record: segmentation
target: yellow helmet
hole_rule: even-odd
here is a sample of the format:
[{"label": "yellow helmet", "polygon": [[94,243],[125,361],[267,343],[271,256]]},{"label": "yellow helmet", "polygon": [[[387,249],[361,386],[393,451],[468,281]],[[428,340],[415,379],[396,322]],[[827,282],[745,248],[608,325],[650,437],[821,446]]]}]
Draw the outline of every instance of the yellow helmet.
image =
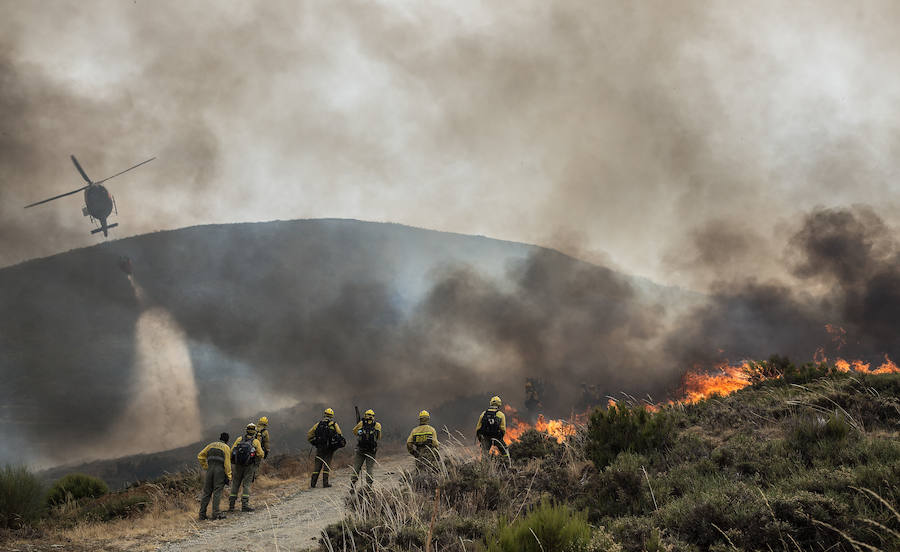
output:
[{"label": "yellow helmet", "polygon": [[367,409],[364,414],[364,418],[370,419],[374,418],[375,415],[374,410],[370,409]]},{"label": "yellow helmet", "polygon": [[267,426],[268,422],[268,418],[265,416],[263,416],[259,418],[258,425],[261,426]]},{"label": "yellow helmet", "polygon": [[430,419],[430,415],[428,411],[426,410],[422,410],[419,414],[419,419],[420,423],[425,423],[429,421]]},{"label": "yellow helmet", "polygon": [[334,417],[334,413],[333,409],[329,408],[326,408],[324,411],[324,416],[327,418],[332,418]]},{"label": "yellow helmet", "polygon": [[253,423],[249,423],[246,427],[246,432],[249,434],[255,434],[256,432],[256,425]]},{"label": "yellow helmet", "polygon": [[490,403],[491,406],[496,406],[498,407],[502,405],[502,402],[500,397],[499,396],[495,396],[491,398]]}]

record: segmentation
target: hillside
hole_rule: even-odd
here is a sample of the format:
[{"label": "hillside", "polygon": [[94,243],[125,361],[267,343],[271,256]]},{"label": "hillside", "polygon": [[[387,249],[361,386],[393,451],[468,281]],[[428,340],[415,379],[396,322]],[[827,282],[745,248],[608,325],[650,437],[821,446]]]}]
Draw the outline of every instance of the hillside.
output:
[{"label": "hillside", "polygon": [[[678,378],[645,354],[643,345],[684,296],[678,292],[584,263],[550,250],[485,238],[349,220],[307,220],[192,227],[113,241],[0,270],[0,309],[9,314],[0,320],[0,362],[3,446],[0,461],[24,461],[37,465],[62,464],[171,449],[206,440],[220,430],[239,431],[229,421],[293,406],[332,404],[345,424],[352,419],[352,404],[373,406],[398,429],[423,407],[440,410],[441,404],[461,400],[467,409],[447,413],[446,423],[455,415],[469,426],[470,406],[497,392],[521,402],[524,377],[536,376],[557,382],[559,401],[549,396],[545,406],[566,414],[570,403],[561,398],[577,392],[578,381],[600,382],[605,390],[661,393]],[[298,428],[309,421],[291,420]]]},{"label": "hillside", "polygon": [[254,501],[267,507],[250,514],[235,513],[222,522],[196,522],[197,472],[188,472],[96,499],[84,499],[32,521],[34,530],[6,534],[8,546],[21,549],[124,550],[221,550],[240,542],[246,549],[397,550],[451,550],[506,552],[564,550],[580,552],[833,551],[894,551],[900,544],[900,440],[900,374],[847,374],[827,365],[797,367],[782,362],[764,364],[768,378],[731,394],[688,404],[667,405],[655,412],[623,405],[599,409],[563,444],[531,430],[510,446],[510,461],[500,456],[483,463],[474,447],[445,435],[438,471],[403,474],[412,465],[408,456],[391,449],[379,452],[380,464],[374,493],[347,493],[348,470],[338,468],[333,490],[306,490],[308,463],[298,457],[273,458],[257,483]]}]

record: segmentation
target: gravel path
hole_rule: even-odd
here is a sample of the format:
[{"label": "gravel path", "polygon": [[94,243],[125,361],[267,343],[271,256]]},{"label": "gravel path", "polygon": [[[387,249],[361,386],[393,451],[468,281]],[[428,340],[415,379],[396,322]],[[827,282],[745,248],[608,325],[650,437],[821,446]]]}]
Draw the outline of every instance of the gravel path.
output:
[{"label": "gravel path", "polygon": [[[256,511],[248,513],[235,512],[225,520],[203,522],[195,533],[185,540],[165,544],[156,550],[164,552],[186,551],[195,552],[208,552],[228,550],[255,551],[295,551],[315,549],[320,532],[328,525],[341,519],[344,509],[343,502],[349,491],[350,468],[342,468],[333,473],[331,488],[325,489],[320,486],[315,489],[305,489],[289,493],[276,503],[270,504],[267,511],[265,504],[251,501]],[[395,456],[386,458],[376,468],[376,486],[398,486],[400,469],[409,469],[412,464],[409,457]]]}]

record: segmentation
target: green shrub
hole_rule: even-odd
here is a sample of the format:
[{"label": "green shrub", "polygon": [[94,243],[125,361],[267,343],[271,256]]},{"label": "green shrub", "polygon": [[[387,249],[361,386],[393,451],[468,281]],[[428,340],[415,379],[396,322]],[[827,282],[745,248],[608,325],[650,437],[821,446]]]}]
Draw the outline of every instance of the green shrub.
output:
[{"label": "green shrub", "polygon": [[144,494],[131,494],[133,495],[113,496],[97,504],[86,507],[79,517],[94,521],[108,521],[113,519],[130,517],[145,510],[151,501],[150,497]]},{"label": "green shrub", "polygon": [[69,474],[58,480],[51,488],[47,498],[48,504],[52,506],[63,504],[70,500],[79,500],[85,498],[96,498],[105,495],[109,490],[106,484],[98,478],[82,474]]},{"label": "green shrub", "polygon": [[592,509],[601,517],[610,516],[650,514],[653,510],[653,504],[646,477],[642,468],[647,464],[647,459],[643,456],[631,453],[622,453],[593,480],[590,489],[593,500]]},{"label": "green shrub", "polygon": [[820,461],[824,461],[835,465],[845,463],[848,450],[846,442],[851,431],[851,427],[843,415],[836,412],[827,416],[815,415],[796,416],[788,421],[788,437],[787,444],[799,452],[808,466]]},{"label": "green shrub", "polygon": [[460,510],[496,510],[501,503],[502,497],[500,481],[491,472],[490,465],[480,462],[478,463],[461,465],[455,470],[450,470],[448,480],[443,483],[442,490],[442,497],[451,505]]},{"label": "green shrub", "polygon": [[38,520],[44,511],[43,492],[43,487],[39,479],[22,466],[14,467],[7,464],[0,472],[0,528],[17,529],[31,524]]},{"label": "green shrub", "polygon": [[633,408],[625,406],[612,405],[608,410],[597,409],[592,413],[588,428],[586,452],[599,471],[615,459],[620,452],[632,452],[643,454],[658,451],[671,442],[674,421],[670,413],[664,410],[656,413],[651,413],[639,406]]},{"label": "green shrub", "polygon": [[780,545],[779,536],[787,527],[785,523],[775,521],[757,488],[723,478],[716,486],[687,494],[660,507],[659,516],[664,527],[672,532],[681,540],[705,549],[717,543],[727,545],[729,539],[740,549],[756,550],[765,548],[765,544]]},{"label": "green shrub", "polygon": [[529,429],[522,434],[517,441],[513,442],[508,448],[510,456],[512,460],[518,460],[536,458],[542,458],[550,456],[558,456],[565,447],[558,443],[555,439],[544,433],[531,429]]},{"label": "green shrub", "polygon": [[627,552],[643,552],[649,549],[648,544],[652,544],[655,539],[654,532],[658,537],[658,530],[650,517],[644,517],[623,515],[615,517],[611,522],[609,526],[610,531],[617,542],[622,543],[623,549]]},{"label": "green shrub", "polygon": [[498,530],[487,539],[487,552],[588,552],[593,533],[584,513],[574,512],[564,505],[556,505],[544,500],[540,505],[523,518],[511,523],[501,520]]}]

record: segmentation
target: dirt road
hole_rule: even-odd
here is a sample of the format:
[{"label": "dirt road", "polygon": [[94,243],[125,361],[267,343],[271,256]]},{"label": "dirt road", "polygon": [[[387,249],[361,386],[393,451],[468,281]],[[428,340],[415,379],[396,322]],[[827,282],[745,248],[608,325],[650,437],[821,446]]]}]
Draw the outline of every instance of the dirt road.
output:
[{"label": "dirt road", "polygon": [[[319,488],[296,491],[271,504],[254,503],[255,511],[247,513],[237,512],[230,515],[227,520],[203,522],[190,538],[166,544],[156,549],[162,552],[188,551],[193,552],[209,552],[227,550],[258,551],[269,551],[273,550],[294,551],[315,549],[320,532],[328,525],[341,519],[344,508],[344,499],[349,492],[350,468],[344,468],[336,471],[332,477],[333,486],[328,489]],[[376,486],[397,486],[401,469],[408,469],[412,466],[409,457],[394,456],[385,458],[376,468]]]}]

